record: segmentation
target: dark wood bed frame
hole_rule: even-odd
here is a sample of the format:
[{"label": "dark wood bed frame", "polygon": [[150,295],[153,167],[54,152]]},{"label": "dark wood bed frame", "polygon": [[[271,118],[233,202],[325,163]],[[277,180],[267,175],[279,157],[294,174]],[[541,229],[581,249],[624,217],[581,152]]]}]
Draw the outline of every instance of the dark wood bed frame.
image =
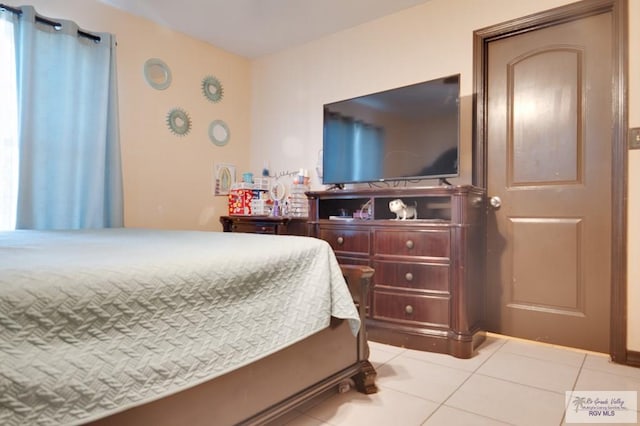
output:
[{"label": "dark wood bed frame", "polygon": [[365,321],[365,302],[373,269],[365,266],[340,265],[359,312],[362,327],[358,336],[354,337],[346,321],[333,318],[329,327],[287,348],[239,369],[194,387],[146,404],[128,409],[91,423],[93,425],[132,425],[151,424],[155,426],[185,424],[192,425],[258,425],[272,421],[346,380],[352,379],[357,390],[366,394],[378,392],[375,383],[376,372],[368,360],[369,350],[366,338]]}]

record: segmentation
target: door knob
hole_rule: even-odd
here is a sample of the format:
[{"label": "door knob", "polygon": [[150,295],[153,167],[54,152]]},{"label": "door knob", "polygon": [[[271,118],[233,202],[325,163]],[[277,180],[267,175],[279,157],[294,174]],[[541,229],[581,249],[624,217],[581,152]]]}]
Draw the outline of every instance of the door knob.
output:
[{"label": "door knob", "polygon": [[501,206],[501,202],[502,204],[501,198],[497,196],[494,196],[490,198],[490,205],[495,209],[499,209]]}]

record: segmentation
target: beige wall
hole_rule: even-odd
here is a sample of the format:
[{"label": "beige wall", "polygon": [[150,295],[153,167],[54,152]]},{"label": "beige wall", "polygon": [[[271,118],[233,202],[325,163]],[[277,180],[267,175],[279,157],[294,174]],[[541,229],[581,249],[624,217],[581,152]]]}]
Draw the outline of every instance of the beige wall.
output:
[{"label": "beige wall", "polygon": [[[473,30],[572,2],[573,0],[433,0],[423,5],[350,29],[292,49],[253,61],[251,168],[257,172],[267,157],[273,173],[306,168],[314,171],[322,144],[322,104],[452,74],[461,73],[461,176],[451,183],[471,183],[471,144],[473,72]],[[629,260],[628,283],[629,295],[628,348],[640,352],[640,222],[640,151],[631,151],[629,169]],[[640,126],[640,99],[638,55],[630,55],[632,60],[630,71],[630,126]],[[631,31],[629,52],[640,51],[640,37],[637,24]],[[640,0],[630,0],[629,17],[640,17]],[[316,175],[312,173],[312,187],[322,188]]]},{"label": "beige wall", "polygon": [[[184,229],[221,229],[218,217],[227,212],[226,197],[212,195],[213,166],[215,162],[235,164],[240,172],[249,166],[250,120],[250,61],[184,35],[120,11],[93,0],[34,0],[30,2],[40,14],[54,18],[71,19],[87,30],[115,33],[118,43],[117,52],[120,116],[120,130],[124,180],[126,226]],[[155,90],[148,86],[143,78],[143,63],[151,57],[161,58],[172,70],[172,85],[164,91]],[[176,106],[188,111],[193,123],[191,132],[182,138],[169,132],[165,122],[167,112]],[[214,146],[208,138],[208,124],[215,119],[222,119],[229,125],[231,137],[229,143],[223,147]],[[206,75],[213,75],[221,81],[224,91],[223,101],[213,104],[201,94],[200,83]]]}]

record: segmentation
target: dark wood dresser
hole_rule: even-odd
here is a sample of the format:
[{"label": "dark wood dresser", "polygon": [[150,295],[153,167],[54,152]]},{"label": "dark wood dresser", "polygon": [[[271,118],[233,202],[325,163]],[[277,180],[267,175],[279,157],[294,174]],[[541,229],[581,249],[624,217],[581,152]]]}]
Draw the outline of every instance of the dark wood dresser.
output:
[{"label": "dark wood dresser", "polygon": [[305,236],[308,234],[307,229],[307,218],[280,217],[260,216],[221,216],[220,219],[224,232],[234,232],[285,235],[296,235]]},{"label": "dark wood dresser", "polygon": [[[483,263],[484,255],[484,212],[485,194],[483,190],[472,186],[442,186],[425,188],[377,189],[309,192],[310,205],[309,234],[329,242],[341,264],[355,264],[372,266],[375,271],[367,305],[367,327],[369,340],[421,350],[445,353],[461,358],[471,358],[475,348],[486,338],[482,328],[484,279]],[[417,210],[418,219],[397,220],[389,208],[389,202],[399,198]]]}]

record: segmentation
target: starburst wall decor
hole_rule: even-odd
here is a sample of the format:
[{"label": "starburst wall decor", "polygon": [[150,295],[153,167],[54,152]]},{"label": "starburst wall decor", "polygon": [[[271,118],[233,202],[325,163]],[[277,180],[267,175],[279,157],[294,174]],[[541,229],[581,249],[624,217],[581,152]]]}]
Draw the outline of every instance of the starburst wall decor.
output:
[{"label": "starburst wall decor", "polygon": [[224,94],[224,90],[220,82],[216,77],[212,76],[207,76],[203,79],[201,87],[202,92],[205,97],[212,102],[216,103],[220,101]]},{"label": "starburst wall decor", "polygon": [[172,108],[167,115],[166,121],[170,131],[179,136],[183,136],[189,133],[191,126],[191,120],[187,112],[180,108]]}]

